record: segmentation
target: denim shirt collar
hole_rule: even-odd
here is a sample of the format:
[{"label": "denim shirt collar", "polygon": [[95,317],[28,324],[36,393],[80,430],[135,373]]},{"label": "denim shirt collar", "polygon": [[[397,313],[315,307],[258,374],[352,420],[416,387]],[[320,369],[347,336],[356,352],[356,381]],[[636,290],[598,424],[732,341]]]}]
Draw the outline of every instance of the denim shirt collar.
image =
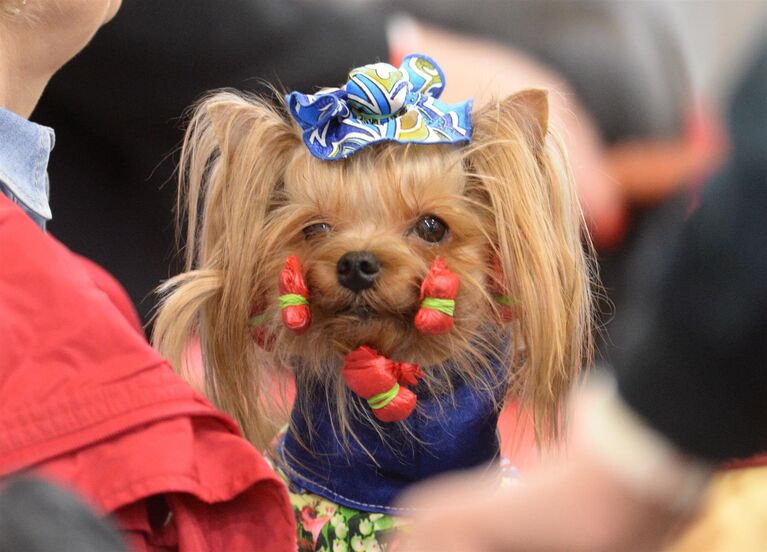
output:
[{"label": "denim shirt collar", "polygon": [[36,124],[0,107],[0,191],[4,187],[10,191],[14,200],[27,210],[47,220],[52,218],[49,201],[47,168],[50,154],[55,142],[53,129]]}]

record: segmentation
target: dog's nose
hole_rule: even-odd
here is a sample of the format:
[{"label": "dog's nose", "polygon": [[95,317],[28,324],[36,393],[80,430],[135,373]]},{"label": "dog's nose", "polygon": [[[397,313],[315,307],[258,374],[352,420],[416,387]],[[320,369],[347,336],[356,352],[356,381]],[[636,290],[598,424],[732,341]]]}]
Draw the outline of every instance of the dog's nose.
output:
[{"label": "dog's nose", "polygon": [[378,260],[373,254],[367,251],[354,251],[349,252],[342,256],[337,265],[337,272],[338,282],[343,286],[356,293],[373,286],[379,273],[380,267]]}]

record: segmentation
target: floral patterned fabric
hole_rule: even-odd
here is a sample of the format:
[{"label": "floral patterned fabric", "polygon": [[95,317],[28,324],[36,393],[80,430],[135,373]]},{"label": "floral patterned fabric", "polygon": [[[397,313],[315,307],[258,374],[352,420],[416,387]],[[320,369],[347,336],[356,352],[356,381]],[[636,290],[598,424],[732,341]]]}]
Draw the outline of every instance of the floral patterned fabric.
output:
[{"label": "floral patterned fabric", "polygon": [[396,529],[407,524],[408,519],[377,513],[369,513],[341,506],[319,496],[309,493],[290,493],[290,499],[296,518],[298,533],[298,552],[396,552],[399,542]]},{"label": "floral patterned fabric", "polygon": [[[342,506],[315,494],[289,490],[289,496],[296,520],[298,533],[297,542],[299,552],[396,552],[400,545],[398,530],[406,528],[409,522],[407,518],[378,513],[372,513]],[[500,486],[504,488],[519,483],[519,472],[503,457],[500,464],[501,475]],[[285,478],[284,474],[279,470],[280,475]]]}]

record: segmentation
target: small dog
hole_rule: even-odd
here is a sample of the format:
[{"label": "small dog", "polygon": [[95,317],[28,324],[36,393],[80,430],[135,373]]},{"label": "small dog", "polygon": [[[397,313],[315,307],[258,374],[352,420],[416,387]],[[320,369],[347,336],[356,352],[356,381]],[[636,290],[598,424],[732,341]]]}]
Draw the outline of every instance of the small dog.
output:
[{"label": "small dog", "polygon": [[183,145],[179,203],[186,214],[186,271],[163,285],[164,301],[156,319],[154,342],[178,370],[191,337],[200,337],[208,394],[217,405],[237,419],[249,440],[264,450],[282,424],[280,382],[295,381],[296,396],[290,424],[274,454],[293,491],[301,548],[359,546],[396,524],[388,516],[402,513],[391,504],[405,486],[439,472],[485,464],[499,455],[495,425],[502,402],[511,397],[533,411],[538,436],[543,441],[558,434],[560,402],[590,351],[592,299],[588,248],[582,245],[582,218],[564,155],[549,132],[547,93],[527,90],[473,112],[471,102],[449,105],[438,101],[445,79],[436,63],[425,56],[411,55],[397,68],[381,63],[353,70],[345,87],[307,95],[292,93],[281,106],[232,92],[216,92],[198,103]]}]

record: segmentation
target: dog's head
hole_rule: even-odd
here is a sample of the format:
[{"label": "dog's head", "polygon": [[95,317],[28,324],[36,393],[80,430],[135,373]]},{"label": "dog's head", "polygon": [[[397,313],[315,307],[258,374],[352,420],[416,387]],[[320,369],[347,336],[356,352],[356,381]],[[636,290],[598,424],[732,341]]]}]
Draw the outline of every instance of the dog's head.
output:
[{"label": "dog's head", "polygon": [[[339,381],[344,354],[365,344],[394,360],[419,363],[426,373],[426,384],[443,391],[449,388],[445,360],[470,383],[490,360],[502,363],[510,392],[532,406],[542,435],[555,431],[559,401],[584,358],[590,327],[589,265],[580,241],[581,216],[566,166],[548,134],[547,93],[530,89],[475,112],[473,141],[464,146],[385,143],[372,145],[343,160],[325,161],[315,158],[301,142],[301,131],[285,110],[260,100],[226,92],[213,94],[198,105],[185,139],[179,200],[187,214],[187,272],[170,281],[155,326],[155,344],[178,368],[187,338],[196,332],[202,340],[209,392],[217,403],[237,418],[253,440],[262,445],[272,431],[262,403],[269,400],[270,372],[293,366],[299,386]],[[452,331],[439,335],[424,335],[413,322],[421,301],[420,286],[437,256],[460,278]],[[288,255],[299,258],[310,297],[312,324],[299,336],[281,325],[277,280]],[[259,347],[247,322],[255,313],[259,315],[261,337],[267,335],[268,347]],[[514,321],[508,323],[496,298],[500,293],[513,300]],[[345,409],[343,386],[339,385],[339,409]]]}]

